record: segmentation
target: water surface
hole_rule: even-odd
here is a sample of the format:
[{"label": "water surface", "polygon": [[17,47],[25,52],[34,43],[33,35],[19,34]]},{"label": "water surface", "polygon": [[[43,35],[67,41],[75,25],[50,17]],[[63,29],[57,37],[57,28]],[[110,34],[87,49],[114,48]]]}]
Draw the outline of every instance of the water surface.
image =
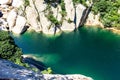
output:
[{"label": "water surface", "polygon": [[91,76],[95,80],[120,80],[120,39],[120,35],[114,34],[112,32],[105,30],[97,28],[80,28],[80,30],[69,33],[63,33],[61,36],[57,37],[47,37],[39,33],[31,32],[32,33],[27,32],[24,34],[18,37],[14,37],[14,39],[17,45],[22,49],[25,54],[29,54],[38,57],[36,58],[52,68],[55,73],[70,74],[82,74],[87,76]]}]

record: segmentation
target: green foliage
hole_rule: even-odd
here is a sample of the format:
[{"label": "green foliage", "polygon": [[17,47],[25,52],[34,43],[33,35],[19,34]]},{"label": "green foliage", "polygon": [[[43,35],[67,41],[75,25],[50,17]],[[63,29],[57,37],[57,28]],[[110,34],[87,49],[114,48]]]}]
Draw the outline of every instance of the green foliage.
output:
[{"label": "green foliage", "polygon": [[86,1],[88,0],[73,0],[73,2],[74,4],[79,3],[84,4],[82,5],[86,6]]},{"label": "green foliage", "polygon": [[107,27],[115,27],[119,28],[120,27],[119,23],[120,25],[120,13],[119,15],[118,11],[120,8],[120,0],[93,0],[94,4],[92,9],[95,14],[100,13],[100,19],[106,28]]},{"label": "green foliage", "polygon": [[70,20],[70,19],[69,17],[68,22],[68,23],[72,23],[74,21]]},{"label": "green foliage", "polygon": [[52,74],[52,69],[50,67],[48,68],[47,69],[42,71],[41,73],[44,74]]},{"label": "green foliage", "polygon": [[16,46],[13,39],[11,37],[8,32],[0,31],[0,58],[6,59],[11,61],[17,64],[22,64],[21,62],[22,56],[21,58],[22,53],[21,49]]},{"label": "green foliage", "polygon": [[24,6],[29,6],[30,4],[29,0],[24,0]]},{"label": "green foliage", "polygon": [[58,20],[52,15],[54,14],[49,14],[47,17],[50,21],[56,25],[60,24]]},{"label": "green foliage", "polygon": [[53,16],[53,12],[51,11],[51,7],[48,3],[46,10],[47,12],[48,10],[48,15],[45,16],[49,19],[47,20],[50,20],[53,24],[58,25],[61,23]]},{"label": "green foliage", "polygon": [[62,16],[63,17],[64,17],[68,14],[66,12],[64,0],[61,0],[61,5],[60,3],[62,11],[60,12]]}]

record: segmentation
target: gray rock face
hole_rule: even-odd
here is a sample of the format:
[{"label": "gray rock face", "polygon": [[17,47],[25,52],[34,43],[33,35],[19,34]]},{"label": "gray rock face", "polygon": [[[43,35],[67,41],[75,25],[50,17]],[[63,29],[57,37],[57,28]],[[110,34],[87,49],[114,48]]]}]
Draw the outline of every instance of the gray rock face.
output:
[{"label": "gray rock face", "polygon": [[44,80],[43,75],[39,73],[39,74],[36,73],[32,71],[28,70],[25,68],[21,66],[19,66],[11,62],[6,60],[0,59],[0,78],[4,78],[2,79],[6,78],[5,79],[7,78],[12,79],[10,78],[21,80]]},{"label": "gray rock face", "polygon": [[24,67],[17,65],[7,60],[1,59],[0,57],[0,79],[7,79],[5,78],[9,79],[13,79],[24,80],[94,80],[92,78],[84,76],[84,75],[77,74],[71,75],[67,75],[53,74],[41,74],[40,72],[38,73],[32,72],[34,71],[29,70]]}]

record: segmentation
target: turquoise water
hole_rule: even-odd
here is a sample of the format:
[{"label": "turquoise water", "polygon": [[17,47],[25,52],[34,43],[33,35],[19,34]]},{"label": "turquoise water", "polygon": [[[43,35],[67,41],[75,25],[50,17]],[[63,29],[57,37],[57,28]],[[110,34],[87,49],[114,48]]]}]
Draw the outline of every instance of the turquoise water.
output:
[{"label": "turquoise water", "polygon": [[80,28],[80,30],[69,33],[63,33],[61,36],[57,37],[47,37],[39,33],[31,32],[32,33],[27,32],[24,34],[18,37],[15,37],[14,35],[14,39],[17,45],[22,49],[25,54],[33,55],[34,56],[39,60],[46,64],[46,65],[51,67],[55,73],[70,74],[81,74],[92,77],[95,80],[120,80],[120,35],[114,34],[112,32],[105,30],[97,28]]}]

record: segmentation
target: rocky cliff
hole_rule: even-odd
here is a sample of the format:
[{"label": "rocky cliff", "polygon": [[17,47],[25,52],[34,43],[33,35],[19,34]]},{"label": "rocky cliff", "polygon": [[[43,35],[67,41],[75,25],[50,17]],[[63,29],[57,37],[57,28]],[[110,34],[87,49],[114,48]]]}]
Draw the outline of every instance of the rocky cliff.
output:
[{"label": "rocky cliff", "polygon": [[39,71],[38,73],[34,72],[31,70],[26,69],[25,67],[19,66],[9,61],[2,59],[0,59],[0,80],[94,80],[92,78],[84,76],[85,75],[64,75],[54,74],[56,75],[52,74],[41,74]]},{"label": "rocky cliff", "polygon": [[[26,30],[27,30],[27,28],[35,30],[37,32],[42,32],[46,34],[53,34],[58,33],[62,31],[73,31],[74,29],[79,27],[79,24],[81,19],[84,14],[83,13],[86,8],[86,7],[81,4],[73,4],[73,1],[71,0],[62,0],[61,3],[49,3],[44,0],[0,0],[0,13],[1,11],[3,15],[0,19],[0,24],[2,28],[0,29],[4,29],[6,28],[14,33],[20,34]],[[101,23],[99,21],[99,15],[93,15],[92,12],[91,12],[88,17],[87,22],[86,20],[86,25],[101,25]]]}]

